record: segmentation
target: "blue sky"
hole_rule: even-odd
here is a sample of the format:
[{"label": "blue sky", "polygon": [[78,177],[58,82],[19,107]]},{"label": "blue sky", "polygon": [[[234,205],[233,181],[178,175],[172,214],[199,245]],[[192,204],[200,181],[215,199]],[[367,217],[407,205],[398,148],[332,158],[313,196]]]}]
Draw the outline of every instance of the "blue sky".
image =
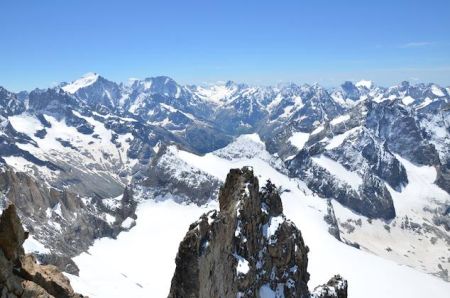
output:
[{"label": "blue sky", "polygon": [[428,82],[432,81],[446,86],[450,85],[450,1],[446,0],[336,1],[313,0],[309,1],[195,1],[143,1],[45,0],[37,1],[1,0],[0,5],[0,85],[15,91],[49,86],[60,81],[72,81],[87,72],[95,71],[112,80],[123,81],[130,77],[141,78],[166,74],[181,83],[199,83],[232,80],[254,84],[272,84],[289,81],[300,83],[318,82],[326,86],[335,86],[345,80],[371,79],[380,85],[392,85],[404,80]]}]

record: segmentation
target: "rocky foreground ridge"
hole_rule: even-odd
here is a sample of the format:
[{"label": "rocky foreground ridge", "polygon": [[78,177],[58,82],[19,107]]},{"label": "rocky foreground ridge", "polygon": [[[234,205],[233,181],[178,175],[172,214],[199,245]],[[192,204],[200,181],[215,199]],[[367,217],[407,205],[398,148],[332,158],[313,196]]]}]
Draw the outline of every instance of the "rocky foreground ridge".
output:
[{"label": "rocky foreground ridge", "polygon": [[24,231],[20,220],[17,214],[15,206],[10,204],[3,212],[0,218],[0,297],[10,298],[19,297],[34,297],[49,298],[53,297],[62,298],[81,298],[83,296],[74,292],[69,281],[55,266],[49,265],[41,265],[37,263],[35,257],[31,254],[25,254],[23,247],[24,242],[28,236],[28,232]]},{"label": "rocky foreground ridge", "polygon": [[260,190],[258,180],[250,167],[239,169],[232,169],[227,176],[225,184],[221,187],[219,197],[220,211],[213,210],[201,216],[199,220],[191,225],[179,248],[176,260],[176,268],[172,281],[169,298],[206,297],[287,297],[342,298],[347,297],[347,281],[338,276],[333,277],[327,284],[317,287],[312,293],[308,289],[309,274],[307,270],[308,260],[307,254],[309,249],[304,243],[301,233],[293,223],[285,218],[279,191],[269,180]]}]

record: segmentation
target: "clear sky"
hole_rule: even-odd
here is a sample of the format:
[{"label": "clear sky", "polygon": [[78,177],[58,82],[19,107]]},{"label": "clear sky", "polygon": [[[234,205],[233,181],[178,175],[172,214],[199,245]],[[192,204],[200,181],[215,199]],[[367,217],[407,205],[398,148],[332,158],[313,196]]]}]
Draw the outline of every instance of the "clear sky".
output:
[{"label": "clear sky", "polygon": [[275,84],[279,82],[313,83],[317,82],[326,86],[335,86],[345,80],[371,79],[380,85],[393,85],[403,80],[433,82],[446,86],[450,85],[450,0],[370,0],[362,1],[344,0],[274,1],[232,0],[222,1],[206,0],[162,1],[38,0],[0,0],[0,85],[14,91],[50,86],[56,82],[73,80],[87,72],[97,72],[110,80],[123,81],[130,77],[142,78],[159,75],[167,75],[184,84],[232,80],[254,84]]}]

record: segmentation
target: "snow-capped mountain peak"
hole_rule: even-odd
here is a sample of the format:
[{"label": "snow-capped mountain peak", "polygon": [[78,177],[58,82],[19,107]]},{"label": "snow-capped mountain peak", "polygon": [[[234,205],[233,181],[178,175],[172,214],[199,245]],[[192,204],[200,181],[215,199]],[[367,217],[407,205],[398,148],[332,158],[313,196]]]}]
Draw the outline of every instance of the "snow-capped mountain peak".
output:
[{"label": "snow-capped mountain peak", "polygon": [[65,86],[62,89],[67,92],[72,94],[76,93],[79,89],[89,86],[95,83],[98,79],[100,77],[99,74],[93,72],[89,72],[84,75],[80,78]]}]

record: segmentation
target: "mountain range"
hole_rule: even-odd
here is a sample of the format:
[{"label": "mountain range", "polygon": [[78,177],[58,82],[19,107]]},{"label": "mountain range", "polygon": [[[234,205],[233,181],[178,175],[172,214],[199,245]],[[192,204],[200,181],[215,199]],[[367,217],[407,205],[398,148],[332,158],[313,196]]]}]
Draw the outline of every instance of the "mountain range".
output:
[{"label": "mountain range", "polygon": [[[31,236],[25,243],[25,249],[36,253],[39,261],[57,266],[82,285],[85,252],[96,247],[96,239],[107,237],[120,240],[123,235],[139,229],[140,213],[149,200],[160,204],[175,204],[198,210],[215,203],[224,178],[230,167],[252,166],[262,168],[262,178],[278,177],[282,198],[296,196],[305,206],[318,212],[313,218],[319,218],[332,242],[344,244],[349,254],[363,252],[440,277],[438,289],[448,289],[450,262],[448,255],[450,242],[450,88],[432,84],[412,84],[406,81],[386,89],[370,81],[346,82],[335,88],[325,88],[317,84],[311,85],[284,84],[262,87],[230,82],[206,86],[182,85],[165,76],[115,83],[93,72],[71,83],[62,83],[55,87],[14,93],[0,86],[0,205],[5,208],[8,201],[13,202],[21,219]],[[199,217],[194,211],[189,221]],[[353,275],[347,277],[351,289]]]}]

